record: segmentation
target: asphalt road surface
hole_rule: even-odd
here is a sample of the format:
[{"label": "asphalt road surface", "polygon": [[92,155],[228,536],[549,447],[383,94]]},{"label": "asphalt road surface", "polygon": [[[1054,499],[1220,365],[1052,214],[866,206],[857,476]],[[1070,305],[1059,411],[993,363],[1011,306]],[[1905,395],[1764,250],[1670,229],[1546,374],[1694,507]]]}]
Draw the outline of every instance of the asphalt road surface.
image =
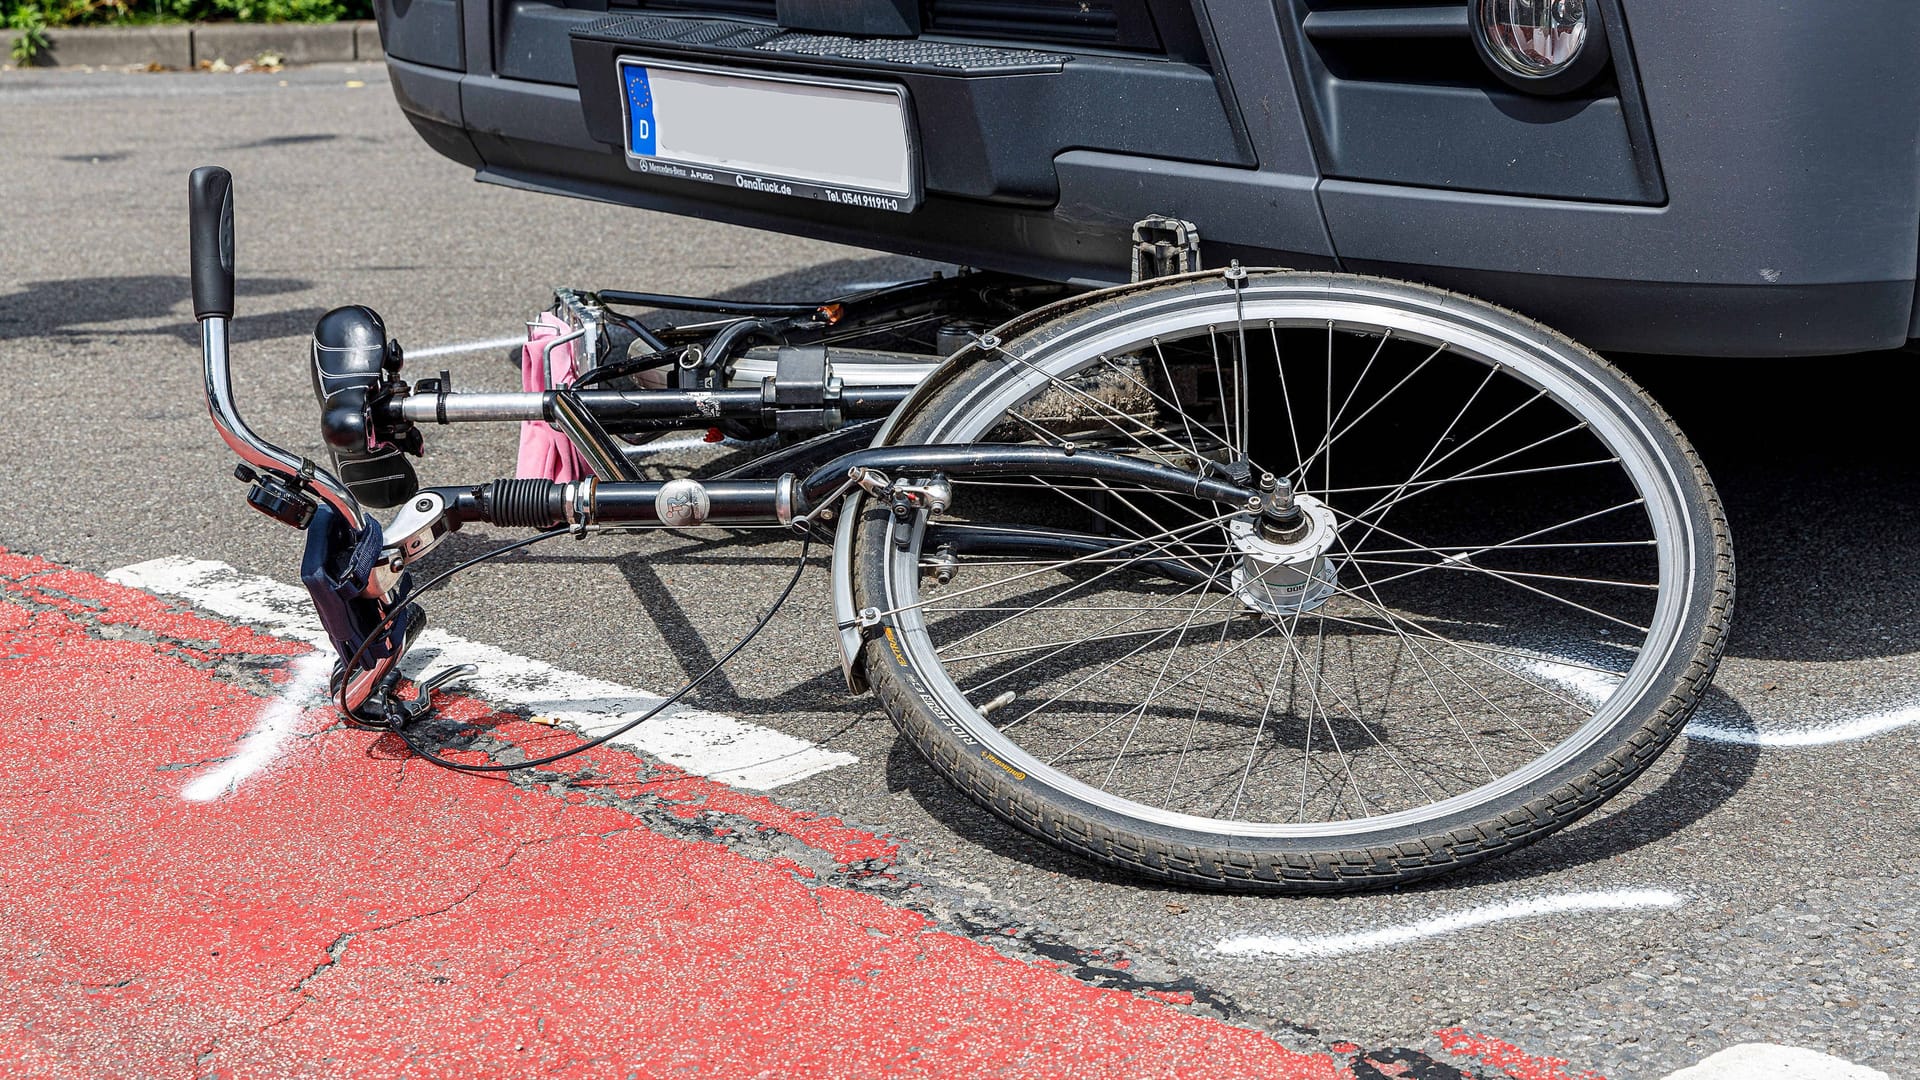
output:
[{"label": "asphalt road surface", "polygon": [[[299,677],[295,629],[184,588],[196,560],[229,564],[227,583],[296,580],[297,537],[247,509],[200,402],[197,330],[187,304],[183,179],[194,165],[219,162],[235,172],[240,282],[234,332],[240,401],[258,430],[314,453],[303,341],[320,312],[344,302],[371,304],[412,351],[512,337],[558,283],[775,299],[916,274],[916,261],[707,223],[481,186],[412,135],[375,66],[243,76],[0,72],[0,544],[12,646],[0,658],[11,790],[5,882],[13,893],[0,932],[8,960],[0,1057],[51,1075],[123,1054],[131,1072],[290,1072],[320,1059],[292,1051],[208,1047],[181,1008],[232,973],[186,963],[198,940],[184,928],[242,882],[276,881],[287,860],[365,861],[363,888],[405,880],[430,893],[478,875],[472,848],[402,826],[360,850],[272,845],[288,831],[347,838],[429,806],[478,835],[507,834],[548,802],[599,817],[571,832],[601,839],[543,851],[529,899],[443,919],[444,939],[376,944],[319,912],[255,917],[291,928],[281,996],[333,1010],[306,1020],[313,1046],[339,1038],[338,1063],[452,1072],[454,1058],[376,1050],[508,1008],[482,996],[459,1021],[396,991],[389,1007],[353,1012],[355,951],[386,948],[390,973],[410,946],[455,966],[509,941],[555,1001],[595,969],[567,927],[659,923],[660,912],[607,905],[649,876],[721,879],[700,917],[771,945],[725,964],[686,946],[706,981],[610,980],[594,1015],[622,1038],[729,1046],[739,1057],[649,1058],[648,1070],[933,1071],[933,1051],[871,1041],[885,1023],[939,1027],[968,992],[1001,1002],[979,1020],[1006,1055],[946,1058],[950,1070],[1145,1073],[1143,1061],[1103,1057],[1119,1040],[1173,1048],[1203,1074],[1540,1077],[1661,1077],[1735,1043],[1785,1043],[1911,1076],[1920,843],[1913,798],[1920,738],[1920,495],[1903,353],[1808,361],[1688,362],[1622,357],[1697,442],[1731,510],[1741,580],[1735,636],[1697,727],[1624,795],[1568,831],[1483,867],[1404,891],[1330,899],[1275,899],[1169,890],[1096,869],[1004,827],[948,788],[901,742],[872,699],[845,694],[832,644],[826,573],[816,567],[766,635],[694,700],[759,739],[788,739],[810,766],[670,796],[601,798],[587,779],[510,788],[403,764],[363,733],[331,729],[217,792],[246,814],[216,831],[129,817],[152,801],[163,763],[223,760],[263,701]],[[560,544],[474,573],[432,603],[433,623],[462,643],[622,685],[663,691],[706,666],[788,577],[798,546],[783,539],[719,546],[663,535]],[[512,470],[511,428],[430,429],[426,483],[473,482]],[[121,919],[142,930],[90,953],[104,971],[76,998],[45,967],[82,922]],[[131,887],[133,851],[205,874],[197,902],[105,903]],[[804,1024],[782,959],[811,950],[862,973]],[[418,360],[469,387],[518,388],[499,347]],[[925,930],[958,951],[865,952],[839,932],[857,923],[874,939]],[[599,776],[658,782],[654,758],[600,754]],[[126,733],[83,750],[50,709]],[[529,1019],[494,1048],[532,1054],[549,1032]],[[684,1019],[627,1027],[662,994],[685,1006]],[[1282,942],[1249,956],[1220,948],[1247,934]],[[868,1033],[814,1046],[805,1033],[839,1025]],[[188,598],[153,610],[126,583]],[[308,735],[328,728],[320,709],[287,720]],[[609,851],[616,817],[644,835]],[[591,1055],[546,1064],[594,1076]],[[34,644],[57,623],[66,652]],[[1119,1009],[1107,1027],[1085,1026],[1093,1009]],[[565,738],[525,723],[509,734]],[[220,640],[188,657],[179,641]]]}]

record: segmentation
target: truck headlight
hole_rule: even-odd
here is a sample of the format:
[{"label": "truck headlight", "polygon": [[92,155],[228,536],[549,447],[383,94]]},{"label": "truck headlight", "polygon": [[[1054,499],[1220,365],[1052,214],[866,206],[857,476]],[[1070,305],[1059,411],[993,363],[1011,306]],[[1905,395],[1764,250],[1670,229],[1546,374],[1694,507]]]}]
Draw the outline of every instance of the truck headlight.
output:
[{"label": "truck headlight", "polygon": [[1607,51],[1604,33],[1599,24],[1597,5],[1593,0],[1472,0],[1472,21],[1476,45],[1484,61],[1500,78],[1519,88],[1538,93],[1560,93],[1575,89],[1592,78],[1605,63]]}]

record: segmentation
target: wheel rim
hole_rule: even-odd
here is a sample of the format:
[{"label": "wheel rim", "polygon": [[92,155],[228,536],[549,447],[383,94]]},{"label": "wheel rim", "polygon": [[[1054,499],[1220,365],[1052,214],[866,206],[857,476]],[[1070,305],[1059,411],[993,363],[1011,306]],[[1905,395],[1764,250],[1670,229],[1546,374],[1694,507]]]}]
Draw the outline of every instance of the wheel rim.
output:
[{"label": "wheel rim", "polygon": [[[1179,290],[1008,347],[1002,376],[975,386],[916,440],[946,443],[1005,437],[1008,421],[1039,442],[1106,433],[1104,447],[1151,456],[1276,457],[1308,498],[1324,500],[1340,524],[1330,552],[1340,575],[1322,607],[1279,614],[1244,603],[1223,581],[1248,563],[1225,522],[1187,508],[1183,518],[1145,492],[1059,484],[1046,498],[1114,533],[1107,552],[1031,558],[961,557],[951,586],[927,580],[915,522],[888,526],[884,601],[902,647],[934,696],[1007,768],[1109,812],[1175,829],[1247,837],[1325,837],[1416,826],[1530,787],[1589,749],[1655,691],[1683,636],[1695,545],[1677,474],[1622,385],[1546,352],[1494,311],[1381,291],[1254,281],[1240,292]],[[1577,475],[1581,493],[1604,493],[1596,471],[1639,502],[1588,507],[1571,517],[1437,537],[1415,511],[1473,487],[1490,495]],[[1381,429],[1445,372],[1462,395],[1429,411],[1441,436],[1384,464],[1334,464],[1371,425]],[[962,480],[955,511],[982,510],[940,535],[992,522],[1012,492]],[[1310,403],[1300,343],[1324,334],[1324,375]],[[1595,561],[1644,567],[1633,577],[1552,572]],[[1396,482],[1345,483],[1355,468],[1407,469]],[[1184,586],[1146,566],[1172,557],[1194,571]],[[1273,364],[1284,407],[1262,395],[1261,361]],[[1543,439],[1538,418],[1557,413],[1575,430]],[[1082,414],[1057,421],[1038,405],[1062,398]],[[1439,519],[1474,525],[1453,499]],[[1586,600],[1593,594],[1637,593],[1631,604]],[[1540,609],[1563,613],[1549,635],[1538,622]],[[1121,387],[1120,398],[1098,399],[1099,379]],[[1598,444],[1604,459],[1570,455]],[[1427,589],[1439,577],[1471,582]]]}]

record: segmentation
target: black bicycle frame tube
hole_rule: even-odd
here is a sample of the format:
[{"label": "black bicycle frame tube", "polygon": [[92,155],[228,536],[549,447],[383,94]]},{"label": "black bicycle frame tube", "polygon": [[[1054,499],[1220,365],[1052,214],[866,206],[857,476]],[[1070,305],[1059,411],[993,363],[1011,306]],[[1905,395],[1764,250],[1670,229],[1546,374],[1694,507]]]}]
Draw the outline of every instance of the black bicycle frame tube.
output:
[{"label": "black bicycle frame tube", "polygon": [[810,315],[824,307],[826,303],[776,303],[727,300],[638,291],[602,289],[594,293],[603,304],[626,307],[647,307],[671,310],[721,314],[795,316]]},{"label": "black bicycle frame tube", "polygon": [[[571,484],[536,479],[502,480],[473,487],[431,489],[445,500],[447,517],[455,521],[541,529],[567,525],[642,525],[687,524],[664,521],[660,515],[660,497],[671,482],[586,482]],[[701,524],[724,526],[783,525],[779,509],[779,480],[699,481],[709,505]]]},{"label": "black bicycle frame tube", "polygon": [[661,496],[671,486],[686,492],[696,485],[708,505],[697,523],[715,525],[786,525],[847,485],[855,475],[877,472],[922,478],[938,472],[954,476],[1007,475],[1057,476],[1125,482],[1175,494],[1208,499],[1237,508],[1246,507],[1255,492],[1221,480],[1105,452],[999,444],[957,444],[949,445],[871,448],[840,456],[801,480],[789,474],[775,479],[649,482],[586,482],[567,484],[538,479],[500,480],[472,488],[438,489],[446,500],[448,517],[460,522],[480,522],[511,527],[547,528],[562,525],[662,525]]},{"label": "black bicycle frame tube", "polygon": [[845,455],[820,467],[805,479],[801,491],[810,502],[827,496],[843,482],[853,467],[919,475],[941,472],[957,475],[991,475],[1024,474],[1119,481],[1241,506],[1256,493],[1224,481],[1136,459],[1097,451],[1077,451],[1062,447],[976,443],[874,448]]},{"label": "black bicycle frame tube", "polygon": [[[997,529],[973,525],[959,530],[930,523],[922,541],[922,550],[929,551],[947,546],[957,555],[983,555],[1006,556],[1031,555],[1065,558],[1093,555],[1139,542],[1137,537],[1113,537],[1059,530],[1045,532],[1013,528]],[[1218,577],[1195,565],[1176,558],[1141,558],[1138,565],[1181,584],[1204,585]]]}]

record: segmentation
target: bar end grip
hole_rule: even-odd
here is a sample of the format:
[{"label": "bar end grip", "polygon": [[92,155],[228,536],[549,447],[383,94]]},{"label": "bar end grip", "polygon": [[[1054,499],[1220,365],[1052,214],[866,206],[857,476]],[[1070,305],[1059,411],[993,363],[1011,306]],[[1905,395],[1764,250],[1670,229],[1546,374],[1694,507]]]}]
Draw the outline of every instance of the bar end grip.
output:
[{"label": "bar end grip", "polygon": [[212,317],[232,318],[235,294],[232,177],[226,169],[214,165],[194,169],[189,179],[191,285],[195,317],[202,320]]}]

